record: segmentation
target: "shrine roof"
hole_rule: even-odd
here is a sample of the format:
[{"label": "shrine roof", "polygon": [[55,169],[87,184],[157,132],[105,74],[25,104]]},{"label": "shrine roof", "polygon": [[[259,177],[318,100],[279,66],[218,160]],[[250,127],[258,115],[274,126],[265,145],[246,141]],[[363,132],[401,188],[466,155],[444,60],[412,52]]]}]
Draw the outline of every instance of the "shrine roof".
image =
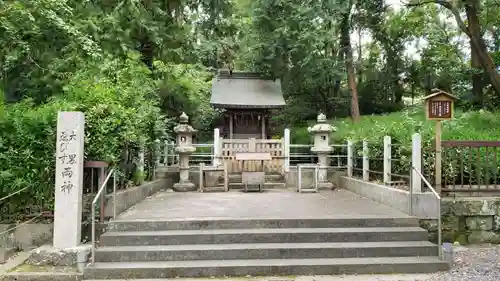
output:
[{"label": "shrine roof", "polygon": [[277,108],[281,108],[286,105],[281,88],[281,84],[279,80],[271,80],[262,78],[258,73],[238,72],[234,72],[230,75],[228,71],[220,72],[218,76],[212,80],[212,87],[210,104],[215,107],[222,108],[259,108],[264,109]]}]

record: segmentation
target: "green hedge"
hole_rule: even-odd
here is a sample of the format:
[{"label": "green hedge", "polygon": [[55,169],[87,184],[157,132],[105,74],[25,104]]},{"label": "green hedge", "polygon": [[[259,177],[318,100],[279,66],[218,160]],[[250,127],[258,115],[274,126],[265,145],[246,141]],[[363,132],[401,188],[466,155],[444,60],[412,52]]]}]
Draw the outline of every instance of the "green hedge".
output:
[{"label": "green hedge", "polygon": [[63,93],[54,97],[44,105],[35,105],[32,101],[28,100],[19,103],[4,105],[0,120],[0,198],[26,187],[27,190],[0,203],[0,220],[15,219],[27,213],[36,213],[53,209],[55,166],[56,119],[58,111],[82,111],[85,115],[85,156],[87,160],[96,160],[105,161],[115,165],[119,163],[124,149],[134,151],[142,140],[151,147],[155,138],[164,138],[165,130],[168,120],[160,114],[159,102],[155,92],[156,88],[155,81],[150,78],[150,72],[136,56],[123,61],[108,60],[88,65],[68,79]]}]

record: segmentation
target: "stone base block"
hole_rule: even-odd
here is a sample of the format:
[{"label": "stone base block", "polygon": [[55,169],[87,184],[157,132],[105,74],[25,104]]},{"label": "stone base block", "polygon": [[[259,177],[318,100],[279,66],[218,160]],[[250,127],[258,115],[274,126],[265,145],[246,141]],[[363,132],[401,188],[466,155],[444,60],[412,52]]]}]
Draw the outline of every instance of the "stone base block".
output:
[{"label": "stone base block", "polygon": [[0,248],[0,264],[2,264],[6,262],[16,251],[16,249],[14,248]]},{"label": "stone base block", "polygon": [[83,274],[79,273],[69,273],[47,272],[10,272],[3,276],[2,277],[2,281],[17,281],[21,280],[26,281],[49,281],[47,280],[54,281],[79,281],[83,280]]},{"label": "stone base block", "polygon": [[480,244],[485,243],[500,244],[500,234],[498,234],[492,231],[478,230],[473,230],[468,236],[468,243],[473,244]]},{"label": "stone base block", "polygon": [[173,185],[173,190],[177,192],[187,192],[196,191],[197,189],[197,188],[193,183],[189,182],[180,182]]},{"label": "stone base block", "polygon": [[72,266],[77,264],[79,255],[82,255],[85,262],[88,261],[90,250],[91,252],[91,245],[83,245],[78,247],[66,249],[61,249],[55,248],[50,245],[45,245],[31,251],[27,260],[26,259],[26,264],[40,266]]},{"label": "stone base block", "polygon": [[330,190],[334,189],[334,184],[330,182],[319,182],[318,185],[318,189],[326,189]]}]

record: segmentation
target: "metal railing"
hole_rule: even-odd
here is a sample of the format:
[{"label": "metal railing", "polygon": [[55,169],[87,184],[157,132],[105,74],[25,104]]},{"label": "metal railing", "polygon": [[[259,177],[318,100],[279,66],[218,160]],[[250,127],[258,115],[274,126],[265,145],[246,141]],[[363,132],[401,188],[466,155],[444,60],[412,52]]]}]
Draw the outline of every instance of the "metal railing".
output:
[{"label": "metal railing", "polygon": [[92,202],[91,207],[92,235],[91,233],[92,242],[91,240],[92,245],[91,254],[91,264],[94,265],[95,263],[96,235],[96,215],[95,211],[96,205],[100,198],[102,200],[105,198],[102,194],[105,189],[106,191],[107,184],[112,175],[113,177],[113,199],[112,197],[113,203],[113,219],[117,218],[116,217],[116,173],[114,169],[111,169],[99,189]]},{"label": "metal railing", "polygon": [[[442,238],[442,229],[441,224],[442,226],[441,215],[441,197],[432,186],[425,178],[420,171],[413,166],[411,166],[413,171],[417,172],[416,173],[419,177],[425,184],[430,191],[434,194],[438,201],[437,211],[438,215],[437,214],[438,224],[437,230],[438,232],[438,242],[437,240],[438,248],[438,256],[441,261],[443,259]],[[410,188],[409,209],[409,214],[413,216],[413,188]],[[413,175],[412,171],[411,175]]]}]

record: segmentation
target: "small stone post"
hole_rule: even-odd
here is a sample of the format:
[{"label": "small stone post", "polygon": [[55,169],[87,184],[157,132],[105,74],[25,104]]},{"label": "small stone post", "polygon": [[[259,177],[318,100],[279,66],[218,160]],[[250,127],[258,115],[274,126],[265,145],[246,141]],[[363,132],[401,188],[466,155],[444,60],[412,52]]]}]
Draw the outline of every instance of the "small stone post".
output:
[{"label": "small stone post", "polygon": [[164,166],[169,166],[170,162],[169,161],[169,141],[165,140],[164,139],[163,146],[163,162]]},{"label": "small stone post", "polygon": [[363,145],[362,149],[363,159],[362,165],[363,179],[365,181],[369,181],[369,150],[368,143],[367,141],[363,141]]},{"label": "small stone post", "polygon": [[173,186],[173,190],[179,192],[196,191],[196,187],[189,179],[189,158],[192,153],[196,151],[196,148],[192,146],[192,137],[195,132],[198,132],[192,126],[188,124],[188,116],[183,112],[180,117],[180,124],[175,127],[174,130],[177,134],[177,145],[175,150],[179,155],[179,163],[180,181]]},{"label": "small stone post", "polygon": [[347,176],[349,177],[353,177],[353,171],[354,155],[354,151],[353,147],[354,145],[352,141],[348,139],[347,144]]},{"label": "small stone post", "polygon": [[317,118],[317,123],[313,127],[309,127],[308,131],[314,135],[314,145],[310,150],[318,155],[319,172],[318,173],[318,188],[333,188],[333,184],[327,181],[327,168],[329,165],[328,156],[332,150],[329,139],[330,137],[330,133],[336,131],[336,128],[331,125],[327,123],[327,119],[324,114],[320,113]]},{"label": "small stone post", "polygon": [[81,112],[59,112],[57,123],[57,132],[55,196],[54,230],[53,241],[53,246],[60,249],[77,247],[81,241],[82,200],[83,194],[84,141],[84,114]]},{"label": "small stone post", "polygon": [[284,171],[286,175],[288,174],[290,167],[290,129],[286,128],[284,131]]},{"label": "small stone post", "polygon": [[[422,173],[422,167],[421,160],[422,162],[421,143],[421,138],[420,134],[416,133],[412,135],[412,160],[411,164],[415,169],[421,173]],[[412,180],[411,187],[412,188],[414,193],[418,193],[422,191],[422,180],[420,176],[414,169],[410,167],[411,176]]]},{"label": "small stone post", "polygon": [[384,137],[383,156],[383,178],[384,184],[388,185],[391,181],[391,172],[392,174],[391,167],[391,160],[392,156],[391,147],[391,138],[390,136],[386,136]]},{"label": "small stone post", "polygon": [[145,177],[145,141],[146,140],[142,139],[140,141],[137,162],[136,166],[137,166],[135,173],[135,180],[136,180],[135,184],[137,185],[141,185],[144,183]]},{"label": "small stone post", "polygon": [[221,151],[220,134],[220,130],[217,128],[215,128],[214,131],[214,142],[213,153],[212,157],[213,157],[212,161],[212,165],[216,167],[218,167],[221,163]]}]

